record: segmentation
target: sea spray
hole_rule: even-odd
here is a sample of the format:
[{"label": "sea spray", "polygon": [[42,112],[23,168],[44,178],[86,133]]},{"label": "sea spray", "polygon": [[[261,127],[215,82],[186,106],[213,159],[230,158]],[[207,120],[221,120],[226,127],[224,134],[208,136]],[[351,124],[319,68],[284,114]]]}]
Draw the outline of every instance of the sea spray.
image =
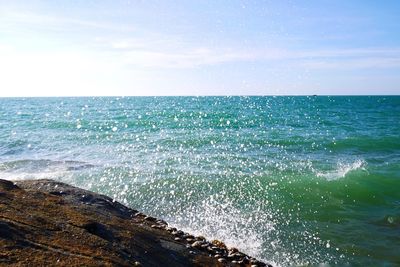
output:
[{"label": "sea spray", "polygon": [[400,261],[396,248],[400,246],[398,238],[400,171],[400,123],[400,97],[144,97],[106,98],[0,98],[0,177],[9,179],[52,178],[105,194],[134,208],[163,219],[190,232],[225,241],[230,246],[235,246],[254,256],[273,262],[279,266],[317,264],[344,265],[392,265]]},{"label": "sea spray", "polygon": [[368,172],[366,168],[367,163],[363,160],[358,159],[353,162],[348,163],[342,162],[339,161],[336,166],[334,170],[323,172],[318,172],[315,174],[319,177],[322,177],[327,179],[329,181],[340,179],[346,177],[349,173],[359,171],[363,172],[364,174],[368,174]]}]

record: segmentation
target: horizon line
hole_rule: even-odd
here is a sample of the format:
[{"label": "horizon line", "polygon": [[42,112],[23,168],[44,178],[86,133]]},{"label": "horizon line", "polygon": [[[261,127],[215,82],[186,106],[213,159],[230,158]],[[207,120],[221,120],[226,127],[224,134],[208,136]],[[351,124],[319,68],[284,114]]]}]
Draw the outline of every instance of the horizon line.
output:
[{"label": "horizon line", "polygon": [[224,95],[219,95],[81,95],[83,96],[76,95],[70,96],[66,95],[56,96],[49,95],[43,96],[0,96],[0,98],[49,98],[109,98],[114,97],[118,98],[133,97],[155,97],[153,98],[160,97],[317,97],[321,96],[326,97],[359,97],[366,96],[364,97],[373,96],[400,96],[400,94],[294,94],[288,94],[260,95],[247,95],[245,94],[241,95],[237,94],[229,95]]}]

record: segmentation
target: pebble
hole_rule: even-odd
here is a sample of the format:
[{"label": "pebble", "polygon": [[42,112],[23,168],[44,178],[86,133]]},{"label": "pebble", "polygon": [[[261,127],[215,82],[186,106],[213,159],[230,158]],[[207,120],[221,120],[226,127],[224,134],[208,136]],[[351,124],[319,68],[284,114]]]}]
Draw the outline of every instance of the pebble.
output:
[{"label": "pebble", "polygon": [[184,233],[181,231],[175,231],[171,233],[176,236],[180,236]]},{"label": "pebble", "polygon": [[144,217],[144,220],[151,221],[156,221],[157,219],[153,217],[149,216]]},{"label": "pebble", "polygon": [[138,212],[133,215],[135,216],[143,216],[144,214],[140,212]]},{"label": "pebble", "polygon": [[202,243],[203,242],[197,241],[196,241],[190,246],[195,247],[201,247]]},{"label": "pebble", "polygon": [[227,258],[230,259],[234,259],[236,256],[233,254],[228,254]]},{"label": "pebble", "polygon": [[165,225],[169,225],[168,224],[166,221],[162,220],[157,220],[157,223]]},{"label": "pebble", "polygon": [[242,253],[238,252],[234,254],[236,257],[242,257],[246,256]]},{"label": "pebble", "polygon": [[221,241],[217,240],[213,240],[212,243],[213,245],[220,248],[225,248],[226,250],[226,245]]},{"label": "pebble", "polygon": [[[145,216],[144,220],[157,223],[150,226],[153,228],[160,229],[164,229],[171,233],[171,234],[175,236],[174,241],[180,241],[184,239],[191,244],[185,244],[188,249],[192,248],[205,249],[210,252],[209,256],[217,259],[219,263],[224,263],[228,262],[224,256],[228,258],[231,263],[237,265],[235,264],[243,265],[249,263],[251,267],[269,266],[271,265],[266,265],[259,261],[240,252],[237,248],[233,247],[228,249],[224,243],[218,240],[213,240],[210,244],[204,236],[198,236],[196,237],[188,233],[186,233],[174,227],[169,227],[167,222],[150,216],[146,216],[139,212],[133,215],[134,217],[139,216]],[[137,266],[141,266],[140,262],[137,261],[132,265]],[[192,250],[188,250],[190,254],[196,254],[196,252]]]},{"label": "pebble", "polygon": [[228,250],[232,253],[234,253],[238,252],[238,249],[234,247],[232,247]]},{"label": "pebble", "polygon": [[259,261],[253,258],[250,259],[250,264],[255,265],[257,266],[259,262]]},{"label": "pebble", "polygon": [[203,236],[198,236],[196,239],[203,241],[204,241],[207,239]]}]

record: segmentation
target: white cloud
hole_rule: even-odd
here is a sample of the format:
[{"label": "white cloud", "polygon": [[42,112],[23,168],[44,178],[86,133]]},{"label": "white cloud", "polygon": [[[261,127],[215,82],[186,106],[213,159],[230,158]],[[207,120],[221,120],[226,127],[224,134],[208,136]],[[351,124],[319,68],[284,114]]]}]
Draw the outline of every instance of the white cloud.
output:
[{"label": "white cloud", "polygon": [[[73,42],[77,49],[96,51],[100,54],[106,54],[119,64],[123,64],[129,68],[161,68],[165,69],[188,68],[194,68],[203,66],[218,65],[226,63],[263,62],[273,64],[281,64],[294,67],[306,67],[311,69],[388,68],[395,68],[400,66],[400,48],[351,48],[319,49],[315,50],[307,49],[295,49],[288,47],[272,45],[266,47],[261,44],[257,47],[247,47],[233,43],[226,44],[212,45],[206,41],[188,40],[185,36],[169,35],[156,32],[150,32],[145,29],[136,29],[131,25],[121,23],[117,25],[108,21],[95,21],[62,16],[46,15],[25,11],[6,9],[1,12],[0,23],[0,30],[7,31],[22,29],[24,25],[34,26],[38,28],[38,34],[45,38],[52,39],[52,33],[47,31],[67,29],[77,31],[83,36],[87,37],[83,40],[76,38],[68,39],[69,43]],[[95,34],[90,30],[94,28],[102,29],[101,35]],[[130,31],[129,37],[125,37],[121,32],[125,29]]]},{"label": "white cloud", "polygon": [[[241,89],[247,86],[244,92],[250,92],[256,85],[260,92],[270,83],[270,88],[278,88],[282,87],[282,91],[297,82],[304,87],[310,86],[302,79],[292,77],[300,76],[308,70],[311,77],[316,70],[333,72],[332,78],[339,71],[385,68],[400,68],[400,47],[375,48],[293,49],[289,44],[285,46],[270,45],[266,46],[261,43],[256,47],[247,47],[241,42],[221,42],[217,44],[203,40],[191,40],[188,36],[147,31],[143,29],[138,30],[127,24],[118,25],[104,21],[94,21],[24,12],[0,12],[0,32],[13,33],[19,41],[3,38],[8,41],[0,45],[0,95],[132,95],[165,94],[169,89],[173,90],[171,94],[188,94],[185,88],[200,88],[198,94],[213,94],[211,87],[222,88],[220,95],[236,86]],[[228,64],[235,65],[235,70],[220,71]],[[67,36],[63,34],[62,29],[72,29],[73,33]],[[26,31],[32,38],[26,43],[20,42],[26,38]],[[183,77],[184,70],[193,76]],[[218,66],[219,71],[210,70],[213,66]],[[254,78],[253,70],[259,75],[263,76]],[[218,77],[219,73],[226,73],[226,77]],[[214,77],[205,83],[204,77]],[[200,70],[204,69],[210,72],[205,75]],[[28,32],[24,26],[33,27]],[[254,80],[247,85],[246,80]]]},{"label": "white cloud", "polygon": [[313,50],[293,50],[286,48],[282,48],[272,47],[248,49],[227,47],[198,47],[184,46],[180,45],[178,49],[162,49],[167,46],[159,45],[159,47],[146,47],[137,42],[136,47],[130,44],[126,40],[113,43],[112,48],[116,50],[121,57],[123,63],[130,66],[148,68],[191,68],[210,65],[217,65],[227,63],[264,62],[273,65],[283,65],[295,67],[306,67],[312,69],[322,68],[325,69],[336,69],[340,70],[347,69],[384,68],[395,68],[400,67],[400,48],[371,48],[349,49]]},{"label": "white cloud", "polygon": [[223,44],[220,45],[198,44],[192,41],[184,41],[178,36],[168,36],[150,33],[146,36],[131,38],[110,40],[102,39],[98,40],[102,49],[113,54],[118,56],[125,65],[132,67],[155,68],[193,68],[202,66],[217,65],[228,63],[236,63],[269,60],[274,60],[285,59],[289,57],[288,51],[278,48],[248,49],[241,47],[227,46]]},{"label": "white cloud", "polygon": [[371,69],[394,68],[400,68],[400,58],[379,58],[369,57],[367,58],[362,58],[339,60],[332,59],[330,60],[321,60],[307,61],[301,64],[305,67],[311,69],[317,69],[321,70],[325,69],[338,70],[348,70]]},{"label": "white cloud", "polygon": [[302,66],[312,69],[320,69],[343,70],[353,69],[354,70],[358,69],[391,68],[400,68],[400,48],[361,48],[359,49],[338,49],[330,50],[308,51],[299,53],[299,59]]},{"label": "white cloud", "polygon": [[43,30],[68,30],[75,29],[81,31],[88,29],[98,29],[114,31],[129,31],[135,28],[130,25],[118,25],[114,23],[106,22],[98,20],[97,21],[78,18],[43,14],[37,13],[30,11],[25,11],[3,8],[0,12],[0,29],[7,30],[18,29],[22,27],[31,27]]},{"label": "white cloud", "polygon": [[140,50],[124,52],[124,63],[132,66],[149,68],[153,67],[158,68],[190,68],[207,65],[215,65],[224,63],[246,61],[255,59],[254,55],[244,52],[217,51],[204,48],[198,48],[190,50],[177,52],[157,51],[152,51]]}]

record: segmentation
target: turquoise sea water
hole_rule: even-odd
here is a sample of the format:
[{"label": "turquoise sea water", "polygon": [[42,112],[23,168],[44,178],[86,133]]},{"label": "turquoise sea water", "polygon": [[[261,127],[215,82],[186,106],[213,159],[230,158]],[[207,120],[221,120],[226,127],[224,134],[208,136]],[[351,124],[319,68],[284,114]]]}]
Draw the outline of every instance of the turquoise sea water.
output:
[{"label": "turquoise sea water", "polygon": [[225,241],[228,245],[237,247],[250,254],[281,266],[316,265],[325,263],[334,266],[400,266],[400,97],[389,96],[359,97],[156,97],[94,98],[0,98],[0,178],[13,179],[52,178],[106,194],[127,205],[163,219],[184,230]]}]

